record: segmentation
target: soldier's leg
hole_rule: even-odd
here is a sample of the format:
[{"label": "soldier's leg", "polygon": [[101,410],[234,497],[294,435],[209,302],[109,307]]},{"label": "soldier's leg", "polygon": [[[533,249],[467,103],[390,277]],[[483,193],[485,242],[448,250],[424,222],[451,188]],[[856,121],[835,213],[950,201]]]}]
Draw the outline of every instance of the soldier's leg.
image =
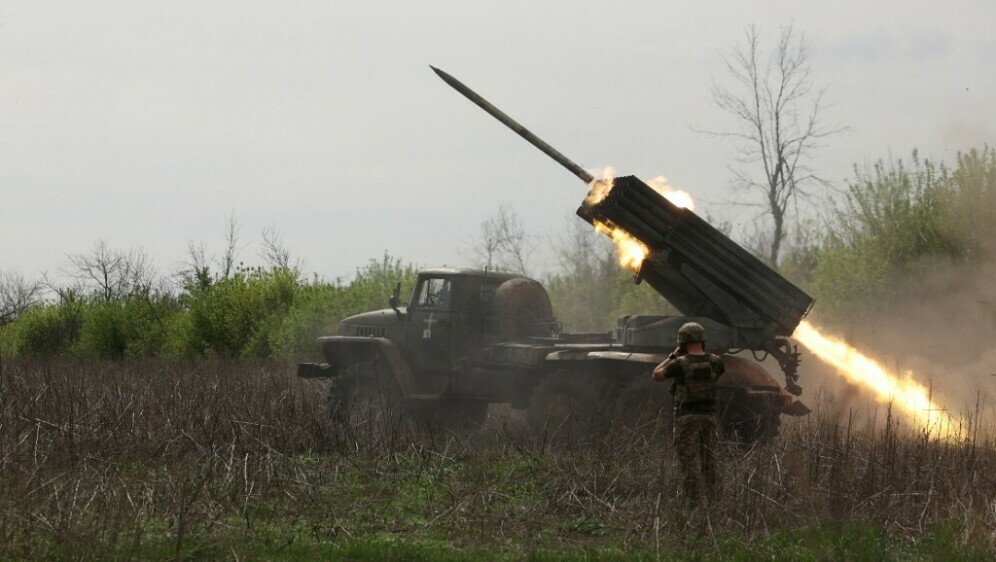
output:
[{"label": "soldier's leg", "polygon": [[711,497],[715,495],[718,491],[718,449],[717,424],[714,417],[710,416],[702,419],[699,432],[701,467],[707,494]]},{"label": "soldier's leg", "polygon": [[691,415],[675,416],[674,425],[674,440],[675,452],[678,457],[683,477],[683,488],[686,502],[693,505],[699,501],[702,491],[699,448],[695,421]]}]

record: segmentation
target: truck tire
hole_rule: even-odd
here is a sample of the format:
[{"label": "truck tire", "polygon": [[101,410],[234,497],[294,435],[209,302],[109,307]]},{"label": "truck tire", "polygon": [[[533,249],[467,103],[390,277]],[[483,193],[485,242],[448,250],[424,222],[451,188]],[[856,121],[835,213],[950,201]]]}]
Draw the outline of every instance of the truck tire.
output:
[{"label": "truck tire", "polygon": [[613,423],[628,432],[649,435],[659,432],[670,432],[673,417],[672,413],[673,401],[670,393],[671,383],[663,383],[655,381],[649,376],[642,376],[631,381],[619,392],[613,412]]},{"label": "truck tire", "polygon": [[488,411],[488,403],[476,400],[444,399],[424,400],[407,402],[405,406],[405,413],[410,416],[417,429],[433,431],[449,431],[461,433],[474,431],[484,424]]},{"label": "truck tire", "polygon": [[724,354],[723,358],[727,371],[720,380],[721,395],[728,392],[727,398],[719,402],[717,412],[722,432],[727,438],[747,444],[758,442],[762,443],[771,441],[778,433],[780,423],[779,410],[772,408],[769,396],[753,397],[743,393],[742,388],[770,388],[772,393],[779,393],[779,385],[761,364],[746,358]]},{"label": "truck tire", "polygon": [[346,368],[341,375],[333,379],[328,399],[330,416],[335,420],[357,425],[368,423],[374,424],[388,422],[400,418],[402,411],[402,394],[400,386],[386,367],[379,359],[352,364]]},{"label": "truck tire", "polygon": [[719,417],[721,430],[726,438],[745,444],[762,443],[769,443],[777,436],[780,423],[780,418],[778,412],[755,406],[749,403],[731,403],[725,411],[721,412]]},{"label": "truck tire", "polygon": [[527,411],[528,423],[534,435],[549,443],[568,444],[583,440],[604,429],[605,422],[604,409],[596,380],[589,376],[561,370],[548,375],[535,389]]}]

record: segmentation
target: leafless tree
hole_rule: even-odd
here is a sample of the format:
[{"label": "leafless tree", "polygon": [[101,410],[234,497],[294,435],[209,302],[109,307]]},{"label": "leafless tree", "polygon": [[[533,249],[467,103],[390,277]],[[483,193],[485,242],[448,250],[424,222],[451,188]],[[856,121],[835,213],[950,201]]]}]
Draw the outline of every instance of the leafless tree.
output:
[{"label": "leafless tree", "polygon": [[187,257],[177,272],[177,276],[185,283],[193,282],[200,278],[208,279],[211,274],[212,263],[216,264],[217,270],[222,278],[228,278],[234,271],[239,248],[239,235],[240,227],[237,219],[232,212],[225,218],[224,235],[224,249],[220,255],[209,255],[204,243],[187,240]]},{"label": "leafless tree", "polygon": [[517,215],[510,206],[502,204],[495,214],[481,222],[479,234],[471,239],[466,253],[480,265],[486,269],[511,270],[521,273],[527,272],[527,255],[532,245],[532,239],[526,232]]},{"label": "leafless tree", "polygon": [[290,250],[283,241],[276,229],[272,227],[266,227],[262,233],[262,247],[259,255],[272,267],[277,269],[294,270],[300,270],[302,266],[300,259],[292,259]]},{"label": "leafless tree", "polygon": [[222,277],[227,278],[232,274],[234,269],[236,256],[239,249],[238,245],[239,237],[239,225],[234,213],[230,213],[226,219],[225,234],[225,249],[219,261],[219,265]]},{"label": "leafless tree", "polygon": [[105,240],[98,240],[89,253],[73,254],[67,256],[73,267],[66,272],[85,287],[96,292],[101,299],[109,301],[129,295],[145,293],[151,290],[154,280],[154,273],[151,261],[143,250],[137,249],[122,251],[110,248]]},{"label": "leafless tree", "polygon": [[740,166],[731,167],[736,185],[763,197],[760,205],[771,218],[772,230],[766,241],[766,257],[771,264],[777,264],[786,231],[786,219],[791,207],[798,208],[799,199],[809,198],[813,188],[830,185],[808,166],[813,154],[820,146],[821,140],[845,129],[824,125],[826,87],[815,87],[810,62],[812,50],[804,35],[796,32],[791,24],[781,29],[777,45],[771,53],[762,49],[760,34],[755,26],[748,27],[743,42],[724,56],[725,66],[734,83],[732,87],[715,85],[712,98],[718,107],[736,118],[737,126],[731,130],[711,133],[733,139],[737,146]]},{"label": "leafless tree", "polygon": [[187,248],[188,261],[184,263],[185,269],[196,272],[209,270],[210,259],[208,258],[206,249],[203,242],[196,243],[192,241],[187,241]]},{"label": "leafless tree", "polygon": [[29,280],[16,271],[0,272],[0,326],[13,321],[21,314],[39,301],[41,297],[42,287],[39,282]]}]

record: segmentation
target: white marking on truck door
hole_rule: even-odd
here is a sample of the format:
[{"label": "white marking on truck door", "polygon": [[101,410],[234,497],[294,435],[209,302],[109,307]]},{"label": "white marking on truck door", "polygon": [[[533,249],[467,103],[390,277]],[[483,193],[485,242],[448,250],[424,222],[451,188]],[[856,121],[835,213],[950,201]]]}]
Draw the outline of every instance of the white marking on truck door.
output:
[{"label": "white marking on truck door", "polygon": [[432,325],[439,321],[434,319],[434,313],[430,313],[429,317],[425,321],[426,327],[423,331],[422,336],[424,340],[430,340],[432,337]]}]

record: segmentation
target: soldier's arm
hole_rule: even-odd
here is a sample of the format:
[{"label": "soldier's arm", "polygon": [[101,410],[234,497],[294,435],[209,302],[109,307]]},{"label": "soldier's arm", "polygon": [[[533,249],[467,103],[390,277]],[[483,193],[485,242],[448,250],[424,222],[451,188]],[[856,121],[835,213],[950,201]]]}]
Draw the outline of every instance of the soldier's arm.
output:
[{"label": "soldier's arm", "polygon": [[652,376],[655,381],[664,381],[666,377],[665,373],[668,367],[677,360],[668,358],[664,361],[658,365],[654,370]]},{"label": "soldier's arm", "polygon": [[714,372],[716,375],[717,379],[724,374],[725,370],[725,364],[721,356],[714,355],[712,356],[713,368]]},{"label": "soldier's arm", "polygon": [[680,355],[680,348],[676,348],[675,351],[670,354],[667,359],[658,365],[653,372],[653,379],[656,381],[663,381],[669,378],[674,378],[676,375],[677,360]]}]

